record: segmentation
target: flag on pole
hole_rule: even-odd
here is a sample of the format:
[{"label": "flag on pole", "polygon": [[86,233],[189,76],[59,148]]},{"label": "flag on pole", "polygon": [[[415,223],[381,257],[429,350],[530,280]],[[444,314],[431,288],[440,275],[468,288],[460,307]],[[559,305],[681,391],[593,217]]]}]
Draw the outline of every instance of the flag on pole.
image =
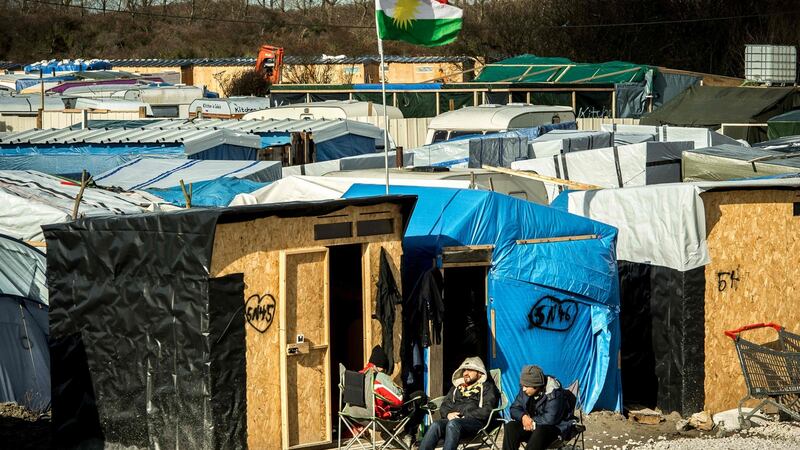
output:
[{"label": "flag on pole", "polygon": [[458,8],[447,4],[447,0],[376,0],[376,20],[379,38],[383,40],[399,40],[413,44],[431,47],[445,45],[455,41],[462,27],[462,10]]}]

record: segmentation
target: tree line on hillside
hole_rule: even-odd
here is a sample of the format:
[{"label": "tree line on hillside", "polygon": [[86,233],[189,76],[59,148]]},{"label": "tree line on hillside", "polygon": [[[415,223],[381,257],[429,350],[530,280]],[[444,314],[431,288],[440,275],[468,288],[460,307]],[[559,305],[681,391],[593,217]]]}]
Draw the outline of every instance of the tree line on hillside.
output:
[{"label": "tree line on hillside", "polygon": [[[285,47],[287,55],[369,55],[377,53],[373,0],[0,0],[0,59],[24,63],[55,58],[181,58],[254,56],[262,43]],[[790,0],[647,0],[449,0],[464,10],[464,29],[457,43],[440,48],[423,48],[395,42],[384,43],[387,55],[467,55],[494,60],[511,55],[530,53],[542,56],[563,56],[582,63],[616,60],[743,77],[745,43],[796,45],[800,42],[800,28],[794,23],[800,16],[800,4]]]}]

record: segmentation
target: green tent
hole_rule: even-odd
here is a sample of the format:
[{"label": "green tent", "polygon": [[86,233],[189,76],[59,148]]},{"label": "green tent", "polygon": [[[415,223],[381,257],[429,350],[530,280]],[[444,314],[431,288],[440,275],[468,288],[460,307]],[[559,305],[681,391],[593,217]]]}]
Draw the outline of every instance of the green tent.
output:
[{"label": "green tent", "polygon": [[597,83],[610,84],[646,81],[647,72],[655,69],[649,66],[633,64],[628,62],[614,61],[602,63],[576,63],[566,58],[550,57],[542,57],[526,54],[486,65],[476,79],[477,82],[514,82],[537,83]]},{"label": "green tent", "polygon": [[800,135],[800,110],[795,110],[773,117],[767,121],[767,131],[768,139],[772,140],[788,136],[795,136]]},{"label": "green tent", "polygon": [[[765,124],[768,119],[800,106],[800,96],[794,87],[773,87],[769,88],[755,87],[736,87],[692,86],[656,110],[642,117],[640,125],[665,125],[695,127],[718,128],[723,124]],[[759,127],[749,127],[739,136],[730,136],[736,138],[744,138],[752,143],[766,140],[766,130]]]}]

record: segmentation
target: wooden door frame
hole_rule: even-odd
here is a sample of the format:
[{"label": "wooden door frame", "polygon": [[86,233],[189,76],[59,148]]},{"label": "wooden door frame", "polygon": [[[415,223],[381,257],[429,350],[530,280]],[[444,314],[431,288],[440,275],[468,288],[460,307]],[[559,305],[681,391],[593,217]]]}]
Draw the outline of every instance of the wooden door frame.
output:
[{"label": "wooden door frame", "polygon": [[325,431],[326,441],[298,445],[291,448],[295,448],[328,444],[333,442],[332,432],[330,395],[331,391],[330,342],[330,313],[329,272],[329,249],[325,247],[310,247],[301,249],[281,250],[279,260],[279,293],[280,299],[279,303],[280,309],[279,320],[279,347],[281,352],[280,361],[281,415],[281,436],[282,448],[286,449],[290,448],[289,443],[288,416],[288,370],[286,309],[287,279],[287,257],[294,255],[320,253],[325,253],[324,268],[325,277],[323,285],[323,293],[325,301],[325,330],[327,351],[324,364],[326,372],[325,380],[326,388],[324,417],[325,421]]}]

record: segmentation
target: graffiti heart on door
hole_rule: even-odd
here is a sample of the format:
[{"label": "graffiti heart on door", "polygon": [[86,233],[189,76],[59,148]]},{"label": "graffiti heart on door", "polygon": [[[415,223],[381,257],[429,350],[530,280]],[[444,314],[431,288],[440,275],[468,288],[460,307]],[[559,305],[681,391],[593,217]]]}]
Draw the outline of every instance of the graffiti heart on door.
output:
[{"label": "graffiti heart on door", "polygon": [[547,295],[538,300],[533,306],[528,314],[529,325],[529,329],[537,328],[545,330],[556,331],[566,331],[570,329],[574,323],[577,315],[578,306],[576,301],[567,299],[563,300]]},{"label": "graffiti heart on door", "polygon": [[273,321],[276,307],[276,302],[274,298],[271,294],[263,294],[265,295],[253,294],[247,300],[245,306],[245,314],[247,322],[255,329],[261,333],[266,332],[270,327]]}]

